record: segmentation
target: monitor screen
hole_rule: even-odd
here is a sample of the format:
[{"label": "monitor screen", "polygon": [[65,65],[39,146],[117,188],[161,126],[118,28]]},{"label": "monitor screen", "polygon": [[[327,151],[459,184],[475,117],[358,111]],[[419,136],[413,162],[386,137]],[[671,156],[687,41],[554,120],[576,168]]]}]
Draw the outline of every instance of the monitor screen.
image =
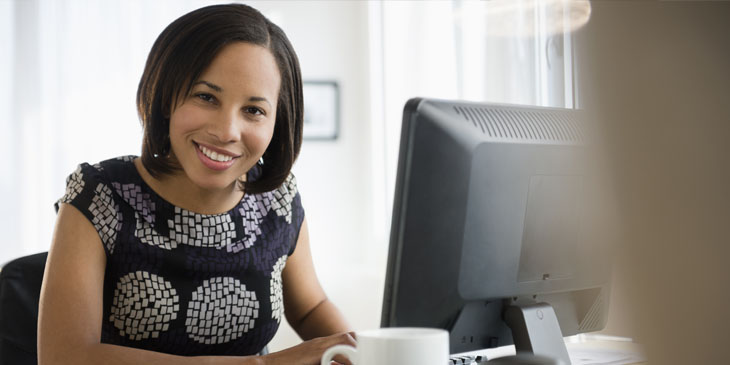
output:
[{"label": "monitor screen", "polygon": [[[607,315],[610,274],[607,236],[597,234],[601,223],[596,207],[601,206],[598,178],[586,147],[588,138],[585,113],[576,110],[423,99],[408,100],[404,112],[381,325],[385,327],[417,326],[442,328],[450,331],[450,352],[459,353],[516,343],[517,350],[567,358],[562,337],[604,328]],[[555,354],[551,348],[563,346]]]}]

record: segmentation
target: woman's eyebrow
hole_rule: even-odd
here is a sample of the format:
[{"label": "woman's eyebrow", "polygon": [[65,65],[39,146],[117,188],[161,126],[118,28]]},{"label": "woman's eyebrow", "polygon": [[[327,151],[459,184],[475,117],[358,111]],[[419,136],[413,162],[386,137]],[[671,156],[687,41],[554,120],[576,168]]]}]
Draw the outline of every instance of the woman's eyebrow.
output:
[{"label": "woman's eyebrow", "polygon": [[[199,84],[203,84],[217,92],[223,92],[223,88],[217,85],[207,81],[203,80],[196,82],[192,85],[195,86]],[[249,98],[250,103],[251,102],[265,102],[271,106],[272,106],[271,102],[266,98],[261,96],[253,96]]]},{"label": "woman's eyebrow", "polygon": [[199,84],[203,84],[207,86],[217,92],[222,92],[223,90],[223,88],[219,86],[214,84],[207,81],[202,80],[197,82],[196,82],[192,85],[195,86]]},{"label": "woman's eyebrow", "polygon": [[257,96],[253,96],[249,98],[249,101],[254,102],[265,102],[269,104],[269,106],[273,106],[272,105],[265,97]]}]

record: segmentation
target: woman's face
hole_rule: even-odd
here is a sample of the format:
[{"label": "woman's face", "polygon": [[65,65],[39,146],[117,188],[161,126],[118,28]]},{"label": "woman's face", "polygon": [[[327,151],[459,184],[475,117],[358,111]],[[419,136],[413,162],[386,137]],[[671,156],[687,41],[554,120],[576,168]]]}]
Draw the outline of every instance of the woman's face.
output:
[{"label": "woman's face", "polygon": [[276,118],[277,102],[281,79],[274,57],[268,49],[248,43],[238,42],[226,46],[213,60],[209,66],[194,83],[191,93],[183,97],[170,116],[170,139],[172,152],[189,180],[203,190],[216,190],[229,188],[251,168],[262,156],[272,139]]}]

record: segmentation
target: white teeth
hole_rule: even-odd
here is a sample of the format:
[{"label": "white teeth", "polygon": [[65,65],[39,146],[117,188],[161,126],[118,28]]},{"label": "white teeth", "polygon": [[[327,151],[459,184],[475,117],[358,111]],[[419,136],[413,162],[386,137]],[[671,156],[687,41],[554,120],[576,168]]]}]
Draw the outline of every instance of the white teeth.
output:
[{"label": "white teeth", "polygon": [[203,146],[199,146],[200,149],[203,153],[205,155],[211,159],[215,161],[221,162],[225,162],[229,161],[233,159],[233,157],[228,156],[221,154],[216,153],[218,152],[211,151]]}]

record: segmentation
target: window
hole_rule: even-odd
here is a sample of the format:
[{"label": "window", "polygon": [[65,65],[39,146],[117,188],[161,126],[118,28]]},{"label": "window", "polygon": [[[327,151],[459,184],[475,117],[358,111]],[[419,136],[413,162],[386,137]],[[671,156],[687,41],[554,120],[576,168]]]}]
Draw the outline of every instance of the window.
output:
[{"label": "window", "polygon": [[383,199],[375,210],[380,217],[380,231],[387,236],[398,155],[402,110],[407,100],[413,97],[425,97],[573,108],[575,104],[574,73],[571,31],[586,23],[590,15],[589,1],[565,0],[493,0],[487,1],[453,0],[429,2],[372,2],[370,12],[372,93],[373,107],[373,151],[385,171],[376,183]]}]

